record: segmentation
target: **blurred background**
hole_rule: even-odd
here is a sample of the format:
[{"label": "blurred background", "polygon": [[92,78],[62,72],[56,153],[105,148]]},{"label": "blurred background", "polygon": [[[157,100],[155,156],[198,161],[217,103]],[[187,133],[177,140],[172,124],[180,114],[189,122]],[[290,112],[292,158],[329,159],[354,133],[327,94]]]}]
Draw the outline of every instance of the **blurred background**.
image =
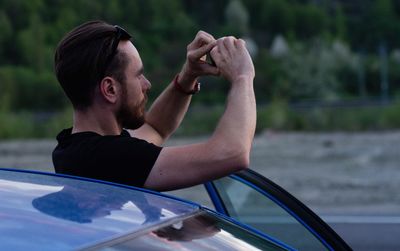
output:
[{"label": "blurred background", "polygon": [[[400,1],[394,0],[249,0],[245,1],[235,0],[184,0],[89,1],[79,0],[68,1],[54,0],[0,0],[0,138],[30,138],[53,137],[60,129],[70,124],[70,106],[55,78],[53,71],[53,61],[54,49],[66,32],[85,21],[99,19],[123,26],[130,32],[145,64],[145,73],[153,84],[151,99],[158,95],[179,70],[185,58],[186,46],[201,28],[217,37],[232,35],[246,39],[256,67],[255,89],[259,106],[257,132],[265,129],[307,131],[359,131],[395,129],[400,127]],[[216,78],[204,79],[202,93],[193,99],[194,106],[183,126],[177,133],[185,135],[205,134],[212,130],[223,108],[228,84]]]},{"label": "blurred background", "polygon": [[[185,59],[186,47],[201,29],[217,37],[232,35],[246,39],[256,70],[255,88],[258,106],[257,133],[252,154],[252,167],[288,190],[320,214],[359,215],[400,215],[400,209],[400,146],[400,0],[201,0],[111,0],[88,1],[84,0],[0,0],[0,166],[52,171],[51,152],[55,144],[55,135],[62,129],[71,126],[71,108],[53,74],[53,59],[55,47],[67,31],[87,20],[99,19],[122,26],[132,34],[134,45],[138,48],[145,66],[145,74],[152,83],[150,99],[154,100],[179,71]],[[222,113],[229,84],[218,78],[211,77],[202,79],[202,91],[193,98],[193,103],[183,123],[169,145],[197,142],[211,133]]]}]

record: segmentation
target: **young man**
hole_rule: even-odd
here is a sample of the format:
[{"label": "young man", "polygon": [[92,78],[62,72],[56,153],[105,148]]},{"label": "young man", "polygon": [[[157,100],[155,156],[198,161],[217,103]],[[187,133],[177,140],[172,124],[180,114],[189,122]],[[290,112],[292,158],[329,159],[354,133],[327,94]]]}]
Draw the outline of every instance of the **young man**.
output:
[{"label": "young man", "polygon": [[[145,109],[147,94],[151,85],[144,75],[142,61],[137,50],[130,40],[130,35],[118,26],[113,26],[101,21],[91,21],[77,27],[67,34],[58,45],[55,56],[55,69],[58,80],[73,105],[74,111],[73,127],[62,131],[57,137],[58,144],[53,153],[53,161],[56,172],[99,179],[158,190],[169,190],[190,186],[221,177],[248,167],[250,151],[256,124],[256,105],[253,87],[254,67],[243,40],[232,37],[226,37],[216,40],[208,33],[200,31],[187,48],[187,57],[181,71],[154,102],[146,114]],[[180,124],[188,108],[193,94],[199,91],[198,77],[204,75],[220,75],[227,79],[231,85],[227,100],[226,108],[213,134],[207,141],[196,144],[173,147],[160,147]],[[203,60],[207,52],[211,55],[217,66],[212,66]]]}]

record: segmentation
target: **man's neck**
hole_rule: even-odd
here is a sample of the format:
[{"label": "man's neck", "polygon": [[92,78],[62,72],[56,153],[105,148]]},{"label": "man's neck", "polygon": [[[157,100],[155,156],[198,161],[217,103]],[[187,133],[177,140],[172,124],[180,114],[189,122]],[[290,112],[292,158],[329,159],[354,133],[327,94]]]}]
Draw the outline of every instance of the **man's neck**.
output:
[{"label": "man's neck", "polygon": [[122,127],[118,123],[113,113],[107,110],[91,108],[88,108],[84,110],[74,110],[73,121],[73,126],[72,133],[85,132],[89,131],[97,133],[101,135],[118,135],[122,132]]}]

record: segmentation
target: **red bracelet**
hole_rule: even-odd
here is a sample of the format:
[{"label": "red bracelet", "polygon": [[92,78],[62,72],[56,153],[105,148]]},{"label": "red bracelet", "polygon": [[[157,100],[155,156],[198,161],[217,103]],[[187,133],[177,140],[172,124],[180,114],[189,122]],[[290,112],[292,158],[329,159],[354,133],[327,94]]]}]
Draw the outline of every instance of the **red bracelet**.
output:
[{"label": "red bracelet", "polygon": [[188,91],[184,90],[182,86],[178,83],[178,80],[179,74],[177,74],[174,79],[173,82],[175,88],[180,92],[188,95],[192,95],[198,93],[200,90],[200,84],[198,81],[195,85],[194,89],[190,91]]}]

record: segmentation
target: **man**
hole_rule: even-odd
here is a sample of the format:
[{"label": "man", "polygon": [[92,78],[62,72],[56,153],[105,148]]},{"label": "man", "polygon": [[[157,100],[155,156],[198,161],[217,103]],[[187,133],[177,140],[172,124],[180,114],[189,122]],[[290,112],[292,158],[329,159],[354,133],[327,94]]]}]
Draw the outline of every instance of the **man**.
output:
[{"label": "man", "polygon": [[[194,185],[218,178],[248,167],[250,151],[256,125],[256,107],[253,87],[254,67],[243,40],[232,37],[227,37],[216,40],[208,33],[200,31],[187,48],[187,58],[180,72],[155,101],[145,114],[146,94],[151,85],[143,73],[143,65],[138,52],[130,40],[130,35],[121,28],[99,21],[91,21],[75,28],[62,39],[57,48],[55,58],[55,69],[58,80],[74,107],[73,127],[62,131],[57,137],[58,144],[53,153],[53,160],[56,172],[99,179],[158,190],[170,190]],[[226,108],[213,134],[208,140],[197,144],[173,147],[160,147],[180,124],[189,106],[192,95],[199,91],[198,77],[204,75],[220,75],[226,78],[231,85],[227,100]],[[207,53],[211,54],[216,66],[207,63],[203,60]]]}]

